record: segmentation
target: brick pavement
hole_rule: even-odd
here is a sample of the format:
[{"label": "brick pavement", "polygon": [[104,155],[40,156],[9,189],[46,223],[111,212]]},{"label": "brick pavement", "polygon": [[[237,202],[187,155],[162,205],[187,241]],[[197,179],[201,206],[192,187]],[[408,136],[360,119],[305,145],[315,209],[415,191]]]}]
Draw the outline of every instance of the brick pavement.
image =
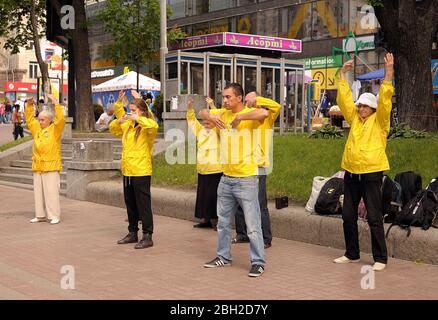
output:
[{"label": "brick pavement", "polygon": [[[167,299],[176,300],[221,299],[225,300],[244,299],[258,300],[331,299],[438,299],[438,266],[419,264],[402,260],[390,259],[388,269],[375,275],[375,289],[361,290],[361,280],[366,275],[361,273],[361,268],[372,263],[372,256],[363,254],[361,264],[335,265],[331,259],[342,255],[343,251],[309,244],[274,238],[272,248],[267,250],[267,270],[261,278],[248,278],[249,250],[247,244],[232,245],[234,264],[231,268],[205,269],[201,265],[215,256],[217,237],[215,231],[194,229],[191,222],[160,216],[154,216],[155,229],[153,249],[135,250],[132,245],[117,245],[116,241],[126,234],[125,209],[62,198],[62,224],[52,226],[47,223],[31,224],[27,221],[33,217],[33,192],[0,186],[2,201],[0,208],[0,299]],[[72,265],[75,271],[75,290],[61,290],[61,268],[65,265]]]}]

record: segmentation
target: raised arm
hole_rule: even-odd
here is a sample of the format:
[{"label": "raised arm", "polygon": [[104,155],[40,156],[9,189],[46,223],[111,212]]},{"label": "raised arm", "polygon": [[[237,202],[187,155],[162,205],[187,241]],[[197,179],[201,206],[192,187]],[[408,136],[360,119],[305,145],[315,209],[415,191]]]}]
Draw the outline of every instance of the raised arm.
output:
[{"label": "raised arm", "polygon": [[354,119],[358,114],[356,106],[354,102],[352,93],[348,83],[346,73],[350,71],[353,67],[353,59],[345,63],[342,68],[340,72],[340,80],[338,88],[337,99],[337,103],[346,121],[350,124],[352,123]]},{"label": "raised arm", "polygon": [[125,92],[122,90],[119,92],[119,96],[117,101],[115,102],[114,107],[115,112],[114,113],[117,119],[120,119],[124,117],[125,113],[124,107],[123,104],[123,100],[125,96]]},{"label": "raised arm", "polygon": [[24,112],[27,125],[33,137],[35,135],[37,131],[41,128],[39,123],[37,119],[34,116],[35,110],[35,106],[33,98],[29,98],[25,104],[25,112]]},{"label": "raised arm", "polygon": [[195,135],[196,136],[198,136],[199,132],[201,131],[203,127],[199,122],[196,117],[193,107],[193,101],[191,98],[188,102],[188,106],[186,116],[187,121],[188,125],[191,130]]},{"label": "raised arm", "polygon": [[379,91],[378,106],[376,113],[377,115],[377,119],[380,124],[382,128],[389,131],[390,123],[390,115],[392,108],[392,97],[394,94],[394,88],[392,84],[394,73],[394,59],[393,54],[389,53],[385,55],[385,77]]},{"label": "raised arm", "polygon": [[281,110],[281,105],[275,101],[270,99],[258,96],[256,97],[256,101],[255,103],[257,107],[262,107],[268,110],[269,113],[268,118],[271,124],[273,124],[276,120]]}]

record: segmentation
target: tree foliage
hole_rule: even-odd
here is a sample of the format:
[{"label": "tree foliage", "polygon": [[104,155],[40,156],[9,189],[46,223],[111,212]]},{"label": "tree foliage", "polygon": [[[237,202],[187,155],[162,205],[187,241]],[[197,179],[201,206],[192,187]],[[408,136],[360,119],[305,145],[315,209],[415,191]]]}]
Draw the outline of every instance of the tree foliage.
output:
[{"label": "tree foliage", "polygon": [[[132,0],[128,1],[118,0],[107,0],[105,8],[99,11],[96,18],[103,23],[105,32],[110,33],[113,38],[113,42],[105,47],[103,53],[104,57],[111,60],[117,64],[122,64],[141,65],[146,63],[159,51],[160,31],[160,5],[159,0]],[[185,37],[185,34],[178,28],[174,27],[168,33],[168,38],[169,42],[175,41]],[[172,11],[169,6],[167,8],[167,17],[172,16]]]}]

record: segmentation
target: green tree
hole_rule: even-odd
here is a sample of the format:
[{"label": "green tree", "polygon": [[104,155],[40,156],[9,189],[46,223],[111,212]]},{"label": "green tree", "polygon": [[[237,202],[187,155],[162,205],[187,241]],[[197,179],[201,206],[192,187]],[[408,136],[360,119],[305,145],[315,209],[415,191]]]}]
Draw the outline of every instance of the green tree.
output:
[{"label": "green tree", "polygon": [[36,58],[41,72],[44,95],[45,100],[50,92],[50,87],[48,69],[47,63],[43,60],[41,50],[40,40],[45,34],[45,8],[46,4],[45,0],[0,0],[0,36],[6,38],[2,46],[13,54],[19,53],[23,48],[28,47],[32,42],[34,49]]},{"label": "green tree", "polygon": [[438,131],[438,109],[433,106],[433,100],[431,70],[432,42],[438,26],[438,0],[371,0],[367,2],[374,7],[376,16],[383,30],[387,49],[394,53],[395,61],[396,90],[399,120],[408,124],[413,128],[420,130]]},{"label": "green tree", "polygon": [[[138,80],[140,67],[150,61],[153,56],[159,51],[160,29],[160,5],[159,0],[107,0],[105,8],[99,11],[97,15],[97,20],[103,23],[105,32],[111,33],[114,41],[103,49],[103,56],[108,59],[112,60],[115,64],[121,64],[134,65],[137,72],[137,92],[139,87]],[[175,27],[168,32],[168,41],[170,42],[178,40],[185,37],[185,34],[179,29]],[[167,17],[171,16],[172,12],[169,6],[167,8]]]}]

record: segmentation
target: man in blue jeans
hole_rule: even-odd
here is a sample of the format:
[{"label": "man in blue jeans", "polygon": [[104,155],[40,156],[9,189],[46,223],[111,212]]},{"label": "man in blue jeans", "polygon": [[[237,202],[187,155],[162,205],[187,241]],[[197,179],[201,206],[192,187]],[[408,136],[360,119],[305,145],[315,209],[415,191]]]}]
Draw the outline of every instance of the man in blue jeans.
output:
[{"label": "man in blue jeans", "polygon": [[258,128],[269,114],[267,110],[261,108],[255,109],[246,107],[243,102],[243,90],[240,84],[233,83],[224,88],[223,95],[224,109],[209,110],[204,108],[200,113],[203,119],[211,121],[220,131],[220,142],[221,162],[223,166],[223,174],[218,189],[217,211],[218,219],[217,229],[218,235],[217,257],[203,266],[207,268],[230,266],[232,261],[231,252],[231,220],[239,205],[242,207],[244,214],[250,246],[251,267],[248,276],[253,277],[259,277],[264,271],[266,263],[261,225],[261,216],[258,198],[258,180],[257,141],[253,142]]},{"label": "man in blue jeans", "polygon": [[[252,108],[258,108],[262,107],[268,111],[269,115],[259,127],[260,138],[258,151],[259,179],[259,184],[258,197],[260,206],[262,230],[265,250],[266,249],[272,246],[272,236],[267,198],[266,185],[266,180],[267,176],[272,170],[272,160],[273,154],[272,149],[273,127],[281,109],[281,105],[272,100],[258,96],[256,92],[250,92],[245,97],[245,106]],[[233,239],[232,243],[245,243],[250,242],[247,233],[246,226],[243,212],[240,206],[235,214],[236,238]]]}]

